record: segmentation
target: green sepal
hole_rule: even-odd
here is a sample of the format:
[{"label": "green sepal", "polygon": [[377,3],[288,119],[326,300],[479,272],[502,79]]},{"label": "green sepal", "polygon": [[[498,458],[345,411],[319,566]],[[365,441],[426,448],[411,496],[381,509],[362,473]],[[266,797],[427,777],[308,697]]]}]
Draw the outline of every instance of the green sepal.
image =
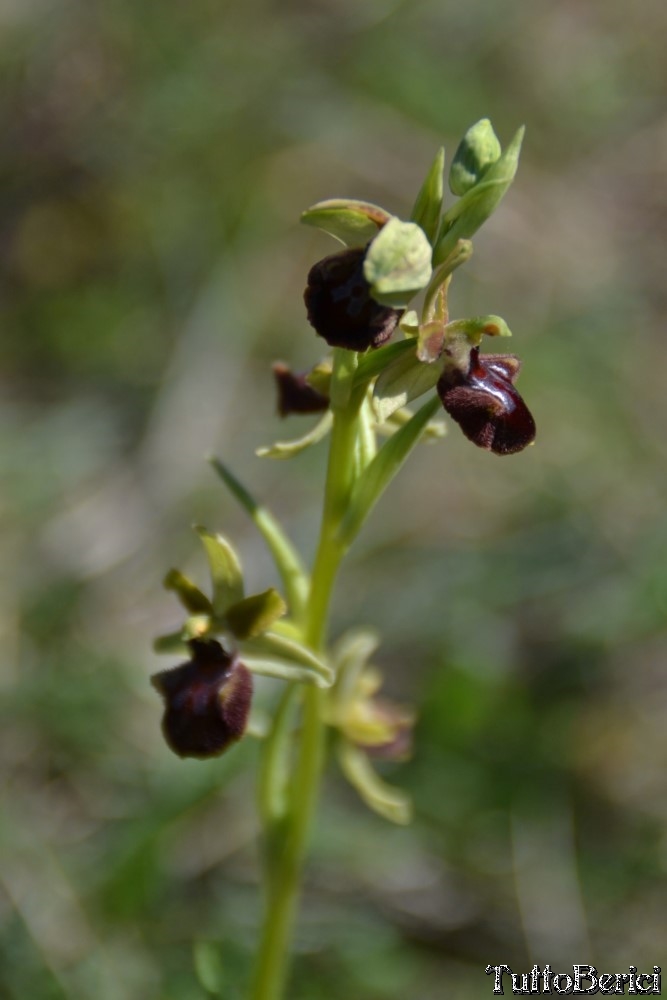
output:
[{"label": "green sepal", "polygon": [[304,224],[318,228],[328,233],[349,247],[364,246],[376,237],[379,231],[391,219],[391,215],[379,206],[362,201],[351,199],[331,199],[317,203],[302,213],[301,220]]},{"label": "green sepal", "polygon": [[243,647],[252,655],[282,661],[297,666],[306,668],[312,672],[318,677],[320,686],[327,687],[333,683],[334,673],[331,667],[320,657],[298,640],[292,639],[273,631],[269,631],[256,638],[247,641]]},{"label": "green sepal", "polygon": [[434,250],[433,261],[435,266],[441,264],[451,253],[459,239],[469,239],[495,210],[511,184],[517,170],[524,131],[523,125],[517,132],[500,158],[488,167],[482,179],[456,202],[443,217],[441,228],[441,236]]},{"label": "green sepal", "polygon": [[347,779],[370,809],[386,819],[400,825],[406,825],[412,820],[412,803],[408,793],[385,782],[373,768],[366,753],[342,737],[337,744],[338,757],[341,768]]},{"label": "green sepal", "polygon": [[222,535],[209,532],[206,528],[196,525],[195,530],[199,536],[206,551],[212,583],[213,593],[212,605],[215,616],[222,618],[228,607],[242,600],[244,595],[243,575],[238,558],[233,548]]},{"label": "green sepal", "polygon": [[309,590],[309,576],[296,550],[278,523],[268,509],[258,503],[224,463],[217,458],[213,457],[209,459],[215,471],[248,514],[265,540],[281,578],[292,614],[297,618],[305,613]]},{"label": "green sepal", "polygon": [[420,438],[431,418],[440,406],[440,399],[436,396],[426,402],[408,422],[390,438],[384,444],[376,456],[355,483],[347,510],[339,530],[339,541],[345,547],[349,545],[358,532],[369,513]]},{"label": "green sepal", "polygon": [[172,568],[165,576],[163,583],[165,589],[175,592],[184,608],[191,613],[196,614],[201,613],[212,614],[213,608],[210,600],[195,584],[178,569]]},{"label": "green sepal", "polygon": [[277,441],[273,445],[257,448],[255,454],[259,457],[268,457],[276,459],[286,459],[291,458],[324,439],[331,429],[333,422],[333,414],[328,410],[318,423],[309,431],[300,438],[287,441]]},{"label": "green sepal", "polygon": [[286,613],[287,605],[277,590],[271,588],[263,592],[246,598],[228,607],[225,613],[225,622],[230,630],[238,640],[245,640],[257,637],[270,628],[272,624]]},{"label": "green sepal", "polygon": [[501,145],[488,118],[484,118],[469,128],[460,143],[453,160],[449,175],[449,185],[453,195],[462,196],[478,183],[490,166],[498,160],[502,153]]},{"label": "green sepal", "polygon": [[444,190],[443,178],[445,161],[445,150],[442,146],[438,152],[416,199],[411,215],[411,220],[422,228],[431,244],[435,242],[438,231],[443,202]]},{"label": "green sepal", "polygon": [[373,390],[373,404],[375,413],[379,423],[384,423],[393,413],[431,389],[436,385],[441,373],[441,366],[436,364],[425,364],[416,357],[413,341],[411,352],[400,355],[387,365],[378,377]]},{"label": "green sepal", "polygon": [[378,302],[395,308],[406,305],[413,296],[428,284],[432,273],[431,259],[432,249],[424,231],[417,224],[392,218],[371,243],[366,253],[363,267],[365,280],[369,283],[372,297]]}]

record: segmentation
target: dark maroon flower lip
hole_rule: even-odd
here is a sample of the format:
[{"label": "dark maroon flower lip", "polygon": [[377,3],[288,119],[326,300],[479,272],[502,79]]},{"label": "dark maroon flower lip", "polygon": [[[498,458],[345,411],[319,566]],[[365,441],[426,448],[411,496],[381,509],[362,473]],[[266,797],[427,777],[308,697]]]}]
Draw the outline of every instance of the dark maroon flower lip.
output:
[{"label": "dark maroon flower lip", "polygon": [[315,264],[310,271],[304,297],[309,321],[319,335],[325,339],[330,346],[337,346],[360,352],[381,346],[392,336],[403,311],[381,305],[372,298],[369,285],[363,274],[363,264],[367,248],[352,248],[326,257]]},{"label": "dark maroon flower lip", "polygon": [[308,414],[326,411],[329,406],[328,398],[308,383],[306,375],[292,372],[287,365],[277,362],[272,365],[278,393],[278,412],[281,417],[285,417],[291,414]]},{"label": "dark maroon flower lip", "polygon": [[536,432],[533,417],[513,384],[521,367],[521,361],[514,355],[488,355],[480,357],[478,347],[470,350],[470,364],[467,372],[462,372],[456,368],[446,368],[437,385],[438,392],[445,409],[459,425],[465,435],[478,446],[500,455],[516,454],[534,441]]},{"label": "dark maroon flower lip", "polygon": [[218,642],[211,640],[194,640],[189,643],[192,654],[191,660],[177,667],[155,674],[151,679],[152,684],[164,698],[165,706],[162,727],[167,744],[179,757],[207,758],[217,756],[242,737],[247,723],[253,691],[252,675],[235,654],[227,653]]}]

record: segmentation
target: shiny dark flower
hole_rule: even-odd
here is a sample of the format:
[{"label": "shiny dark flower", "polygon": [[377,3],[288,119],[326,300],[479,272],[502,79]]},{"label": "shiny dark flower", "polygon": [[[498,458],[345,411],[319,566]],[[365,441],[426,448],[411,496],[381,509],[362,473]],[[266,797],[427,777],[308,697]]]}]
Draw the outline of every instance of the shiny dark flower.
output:
[{"label": "shiny dark flower", "polygon": [[273,366],[273,372],[278,392],[278,413],[282,417],[292,414],[307,414],[327,411],[329,404],[328,398],[308,383],[305,375],[292,372],[287,365],[277,361]]},{"label": "shiny dark flower", "polygon": [[208,758],[219,755],[233,743],[241,738],[245,730],[249,713],[253,688],[252,675],[235,654],[228,654],[217,641],[210,640],[192,640],[189,644],[193,659],[177,667],[155,674],[151,679],[152,684],[164,698],[165,708],[162,724],[163,733],[170,748],[180,757]]},{"label": "shiny dark flower", "polygon": [[470,350],[469,370],[461,372],[457,367],[446,368],[437,385],[437,390],[446,411],[459,425],[465,435],[478,446],[500,455],[507,455],[521,451],[535,440],[535,425],[532,415],[513,384],[520,370],[521,361],[513,355],[488,355],[480,357],[478,347]]},{"label": "shiny dark flower", "polygon": [[363,274],[365,248],[355,248],[342,251],[321,260],[311,268],[304,296],[309,321],[316,331],[330,345],[361,351],[381,346],[393,335],[402,311],[378,304],[370,295],[370,287]]}]

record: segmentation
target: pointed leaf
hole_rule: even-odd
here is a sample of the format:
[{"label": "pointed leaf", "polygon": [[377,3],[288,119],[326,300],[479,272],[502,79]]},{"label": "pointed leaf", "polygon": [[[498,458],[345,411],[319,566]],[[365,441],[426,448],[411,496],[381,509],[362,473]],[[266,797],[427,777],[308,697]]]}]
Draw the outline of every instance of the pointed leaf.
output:
[{"label": "pointed leaf", "polygon": [[501,145],[488,118],[479,121],[468,129],[460,143],[450,169],[449,181],[450,189],[455,196],[462,196],[480,180],[491,165],[501,157]]},{"label": "pointed leaf", "polygon": [[273,587],[262,593],[248,597],[226,609],[225,618],[228,626],[236,638],[240,640],[246,640],[260,635],[268,629],[275,621],[286,613],[287,607],[282,597]]},{"label": "pointed leaf", "polygon": [[347,740],[341,739],[338,744],[338,756],[341,767],[347,779],[351,783],[367,806],[386,819],[400,825],[407,825],[412,819],[412,806],[410,797],[406,792],[383,781],[372,766],[366,754]]},{"label": "pointed leaf", "polygon": [[444,186],[443,177],[445,161],[445,150],[442,146],[436,156],[417,198],[411,214],[411,220],[422,228],[431,244],[433,244],[438,233],[439,223],[443,202]]},{"label": "pointed leaf", "polygon": [[266,632],[261,636],[250,640],[244,644],[244,649],[252,655],[277,659],[297,666],[306,668],[318,676],[323,686],[328,686],[334,681],[334,673],[331,667],[302,643],[297,640],[288,638],[275,632]]},{"label": "pointed leaf", "polygon": [[279,441],[270,446],[261,447],[256,450],[257,457],[268,457],[282,459],[290,458],[322,440],[330,432],[333,421],[333,414],[328,410],[321,419],[313,428],[300,438],[289,441]]},{"label": "pointed leaf", "polygon": [[371,293],[374,299],[382,304],[396,307],[405,306],[414,295],[428,284],[432,273],[431,260],[432,248],[423,230],[417,224],[392,218],[370,244],[364,260],[364,277],[371,287]]},{"label": "pointed leaf", "polygon": [[357,247],[364,246],[376,236],[378,232],[391,218],[390,214],[380,207],[369,203],[352,199],[332,199],[317,203],[302,214],[301,220],[304,224],[316,227],[330,234],[349,247]]},{"label": "pointed leaf", "polygon": [[212,533],[197,525],[196,530],[204,546],[208,559],[213,588],[213,598],[212,603],[215,615],[222,617],[230,604],[234,604],[242,599],[244,592],[242,572],[238,558],[232,547],[222,535]]},{"label": "pointed leaf", "polygon": [[296,550],[278,523],[268,509],[257,502],[227,467],[218,458],[211,458],[210,461],[214,469],[234,496],[248,513],[265,540],[281,578],[292,614],[297,617],[302,616],[307,602],[309,589],[309,577]]},{"label": "pointed leaf", "polygon": [[426,364],[419,360],[414,352],[414,342],[412,342],[412,353],[399,356],[384,369],[378,378],[373,391],[373,403],[378,422],[383,423],[393,413],[435,386],[441,374],[441,364]]},{"label": "pointed leaf", "polygon": [[175,591],[186,610],[192,613],[212,613],[212,603],[201,590],[187,577],[177,569],[173,568],[166,575],[163,581],[163,585],[166,590]]},{"label": "pointed leaf", "polygon": [[436,395],[421,407],[408,423],[387,440],[374,459],[355,483],[347,512],[340,527],[340,543],[345,546],[349,545],[358,532],[369,513],[420,438],[427,424],[440,406],[440,399]]},{"label": "pointed leaf", "polygon": [[433,254],[433,262],[436,266],[444,262],[453,250],[458,240],[470,238],[495,210],[511,184],[517,169],[524,132],[523,126],[517,132],[500,158],[489,167],[481,180],[457,201],[442,219],[441,235]]}]

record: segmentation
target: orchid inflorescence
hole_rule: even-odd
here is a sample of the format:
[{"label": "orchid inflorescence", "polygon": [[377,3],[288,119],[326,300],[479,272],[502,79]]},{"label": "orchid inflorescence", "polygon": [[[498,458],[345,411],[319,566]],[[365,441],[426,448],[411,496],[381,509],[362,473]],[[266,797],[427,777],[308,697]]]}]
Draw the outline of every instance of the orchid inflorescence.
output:
[{"label": "orchid inflorescence", "polygon": [[[273,366],[280,415],[319,414],[316,424],[302,437],[258,449],[259,456],[286,460],[331,436],[320,541],[311,574],[272,514],[256,502],[223,462],[213,460],[214,468],[264,536],[281,578],[284,597],[274,588],[246,597],[239,558],[227,538],[198,527],[213,581],[210,598],[179,570],[171,570],[164,580],[189,613],[182,628],[156,641],[158,651],[187,651],[187,662],[155,675],[152,682],[165,701],[163,732],[170,747],[181,757],[215,757],[243,736],[250,713],[254,673],[289,682],[264,735],[266,751],[260,782],[260,811],[265,833],[268,895],[266,922],[253,998],[279,998],[284,967],[276,925],[290,921],[289,893],[294,894],[323,755],[323,731],[328,730],[343,772],[371,808],[394,822],[407,823],[411,812],[408,794],[385,783],[371,763],[376,759],[404,759],[410,752],[414,713],[379,696],[382,676],[371,660],[379,641],[370,629],[352,629],[332,644],[326,638],[328,607],[338,567],[369,513],[415,445],[444,435],[446,427],[436,416],[441,405],[472,443],[501,457],[521,451],[535,439],[534,420],[515,386],[521,363],[514,354],[481,354],[483,336],[508,337],[509,327],[499,316],[450,319],[448,295],[453,273],[472,257],[471,237],[497,207],[517,171],[523,128],[503,151],[488,119],[471,126],[459,146],[449,172],[449,189],[459,200],[444,207],[444,149],[439,150],[406,222],[371,203],[347,199],[323,200],[303,213],[302,221],[334,236],[344,247],[311,266],[304,297],[308,321],[331,349],[308,373],[295,373],[281,361]],[[408,404],[427,396],[415,413]]]}]

